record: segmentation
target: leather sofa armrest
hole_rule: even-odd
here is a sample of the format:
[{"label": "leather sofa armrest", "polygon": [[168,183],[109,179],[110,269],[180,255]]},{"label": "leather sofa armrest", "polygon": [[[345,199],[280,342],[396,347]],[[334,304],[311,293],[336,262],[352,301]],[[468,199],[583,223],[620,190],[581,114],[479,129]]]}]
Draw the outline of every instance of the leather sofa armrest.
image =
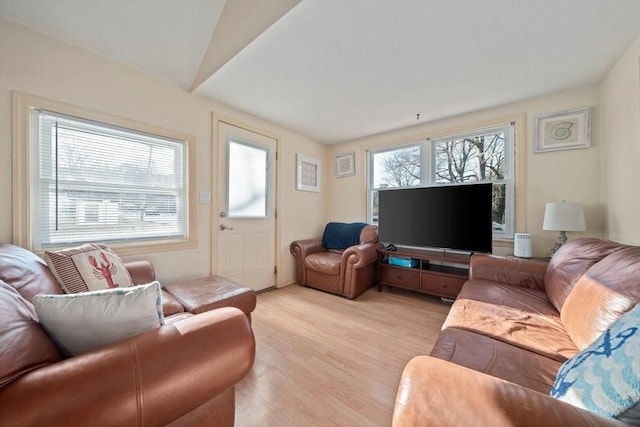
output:
[{"label": "leather sofa armrest", "polygon": [[131,277],[134,284],[137,285],[145,284],[155,281],[155,273],[154,268],[150,261],[146,260],[140,260],[138,261],[133,261],[123,262],[128,271]]},{"label": "leather sofa armrest", "polygon": [[[137,261],[132,261],[124,262],[125,267],[127,268],[134,284],[137,285],[146,284],[156,280],[154,267],[150,261],[146,260],[141,260]],[[169,294],[163,289],[162,292],[162,300],[163,312],[166,317],[178,313],[184,312],[184,308],[173,296]]]},{"label": "leather sofa armrest", "polygon": [[322,245],[322,239],[306,239],[304,240],[298,240],[291,243],[290,248],[291,254],[297,257],[300,255],[304,258],[308,255],[313,253],[327,251]]},{"label": "leather sofa armrest", "polygon": [[296,273],[296,279],[298,284],[306,285],[306,270],[304,266],[304,261],[307,256],[313,253],[322,252],[327,251],[322,245],[322,240],[318,238],[314,239],[297,240],[291,243],[290,248],[290,253],[295,257]]},{"label": "leather sofa armrest", "polygon": [[17,426],[59,426],[80,425],[105,426],[166,425],[231,388],[247,374],[253,365],[255,354],[255,342],[248,318],[237,308],[222,308],[193,316],[87,353],[35,370],[0,389],[0,418],[4,427]]},{"label": "leather sofa armrest", "polygon": [[544,280],[544,276],[548,263],[544,262],[517,258],[483,254],[474,254],[471,258],[470,264],[469,277],[470,280],[476,279],[492,281],[522,287],[543,290],[545,290]]},{"label": "leather sofa armrest", "polygon": [[377,261],[378,257],[377,249],[379,245],[378,243],[360,243],[362,244],[355,245],[348,248],[343,252],[341,259],[344,267],[350,264],[353,268],[360,269]]},{"label": "leather sofa armrest", "polygon": [[550,427],[579,426],[623,426],[627,425],[614,419],[602,417],[527,388],[439,359],[427,356],[419,356],[410,361],[405,368],[397,395],[393,416],[392,427],[419,426],[456,427],[465,425],[498,427],[507,426],[531,427],[544,426]]}]

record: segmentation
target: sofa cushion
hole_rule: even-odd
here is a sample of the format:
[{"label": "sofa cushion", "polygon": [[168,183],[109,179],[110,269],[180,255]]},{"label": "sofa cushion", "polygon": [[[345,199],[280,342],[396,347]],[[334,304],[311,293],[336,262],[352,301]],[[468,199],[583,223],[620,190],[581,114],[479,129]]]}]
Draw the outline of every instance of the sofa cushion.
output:
[{"label": "sofa cushion", "polygon": [[63,352],[70,355],[77,355],[116,341],[130,337],[165,324],[162,312],[160,284],[156,281],[149,284],[137,286],[63,295],[38,295],[34,297],[34,305],[39,321]]},{"label": "sofa cushion", "polygon": [[453,327],[483,334],[504,342],[542,355],[563,362],[576,353],[578,349],[565,330],[559,314],[548,300],[544,291],[476,279],[466,282],[452,307],[443,325],[443,329]]},{"label": "sofa cushion", "polygon": [[161,294],[162,309],[164,316],[167,316],[184,312],[184,307],[174,296],[169,293],[164,289],[162,289]]},{"label": "sofa cushion", "polygon": [[640,304],[623,315],[616,321],[593,343],[562,365],[550,394],[556,398],[604,416],[617,417],[637,425],[640,421]]},{"label": "sofa cushion", "polygon": [[576,283],[566,299],[561,312],[562,321],[572,339],[580,349],[584,349],[598,337],[618,318],[637,304],[640,300],[640,247],[633,247],[627,246],[611,254],[591,267]]},{"label": "sofa cushion", "polygon": [[21,247],[9,244],[0,244],[0,279],[17,290],[27,301],[31,302],[33,297],[37,294],[41,293],[52,294],[60,294],[64,292],[51,272],[44,260],[32,252]]},{"label": "sofa cushion", "polygon": [[28,372],[50,364],[58,362],[62,357],[47,334],[36,320],[36,315],[31,303],[21,296],[16,289],[0,280],[0,388],[24,374]]},{"label": "sofa cushion", "polygon": [[104,244],[85,244],[77,247],[54,251],[46,251],[44,257],[52,272],[66,293],[85,292],[112,288],[133,286],[133,282],[124,264],[116,254]]},{"label": "sofa cushion", "polygon": [[165,286],[164,290],[171,295],[189,312],[196,314],[222,307],[235,307],[241,310],[246,314],[250,314],[254,311],[257,301],[255,291],[252,289],[242,285],[222,276],[213,275],[211,276]]},{"label": "sofa cushion", "polygon": [[562,362],[523,349],[492,338],[488,336],[454,328],[449,328],[442,331],[438,337],[430,355],[496,377],[513,382],[545,394],[549,393],[559,368]]},{"label": "sofa cushion", "polygon": [[368,224],[364,223],[348,223],[331,222],[326,225],[322,239],[322,245],[327,249],[332,249],[343,250],[360,243],[360,237],[362,229]]},{"label": "sofa cushion", "polygon": [[589,268],[610,254],[624,248],[620,244],[610,241],[592,238],[578,238],[569,241],[562,246],[554,255],[550,261],[544,276],[544,281],[547,294],[549,299],[556,309],[560,312],[567,297],[578,280]]}]

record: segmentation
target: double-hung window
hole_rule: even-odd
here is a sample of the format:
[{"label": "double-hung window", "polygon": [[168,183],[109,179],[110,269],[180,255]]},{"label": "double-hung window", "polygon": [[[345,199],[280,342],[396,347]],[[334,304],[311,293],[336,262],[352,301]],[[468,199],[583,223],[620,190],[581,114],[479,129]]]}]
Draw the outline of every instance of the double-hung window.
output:
[{"label": "double-hung window", "polygon": [[377,204],[378,190],[382,188],[399,188],[417,186],[460,185],[484,182],[491,182],[493,186],[492,215],[494,238],[508,238],[513,236],[514,222],[514,123],[505,125],[424,140],[401,146],[383,148],[369,151],[368,156],[369,175],[368,180],[368,220],[376,224],[378,219]]},{"label": "double-hung window", "polygon": [[187,141],[153,134],[40,109],[33,109],[31,120],[31,168],[30,187],[32,244],[37,249],[68,246],[86,242],[133,243],[144,243],[165,241],[184,241],[188,238]]}]

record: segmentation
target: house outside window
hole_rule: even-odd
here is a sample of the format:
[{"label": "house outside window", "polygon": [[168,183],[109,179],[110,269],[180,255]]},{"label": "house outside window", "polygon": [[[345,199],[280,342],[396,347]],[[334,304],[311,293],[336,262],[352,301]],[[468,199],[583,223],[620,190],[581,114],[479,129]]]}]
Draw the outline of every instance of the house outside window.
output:
[{"label": "house outside window", "polygon": [[420,186],[427,186],[471,184],[490,181],[493,185],[492,215],[494,238],[509,238],[513,236],[514,218],[514,123],[500,126],[424,140],[402,146],[390,147],[369,151],[368,156],[369,167],[368,186],[368,221],[376,224],[378,220],[378,190],[384,188],[402,188]]}]

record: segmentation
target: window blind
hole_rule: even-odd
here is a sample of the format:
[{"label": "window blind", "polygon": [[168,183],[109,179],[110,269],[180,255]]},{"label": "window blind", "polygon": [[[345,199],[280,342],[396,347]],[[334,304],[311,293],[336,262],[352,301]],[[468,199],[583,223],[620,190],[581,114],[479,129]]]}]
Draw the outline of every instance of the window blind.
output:
[{"label": "window blind", "polygon": [[38,127],[35,135],[37,147],[33,152],[32,172],[38,188],[33,192],[32,205],[36,245],[43,249],[87,242],[120,242],[177,239],[185,239],[187,234],[186,142],[43,110],[35,110],[33,123]]}]

